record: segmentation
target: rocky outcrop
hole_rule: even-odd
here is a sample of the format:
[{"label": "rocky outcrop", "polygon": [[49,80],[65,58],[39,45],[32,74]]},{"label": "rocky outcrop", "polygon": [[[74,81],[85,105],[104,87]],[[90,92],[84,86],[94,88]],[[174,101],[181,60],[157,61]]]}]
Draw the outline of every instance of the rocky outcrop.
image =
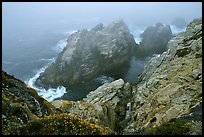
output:
[{"label": "rocky outcrop", "polygon": [[[134,101],[132,110],[131,121],[125,129],[125,134],[132,133],[136,133],[141,129],[161,126],[162,124],[170,121],[170,120],[184,116],[184,115],[192,113],[192,109],[199,105],[202,101],[202,19],[196,19],[188,25],[186,32],[180,34],[176,37],[172,39],[168,42],[168,50],[162,54],[156,56],[151,59],[145,68],[144,72],[140,77],[140,81],[138,85],[137,93],[133,95]],[[202,111],[198,112],[202,114]]]},{"label": "rocky outcrop", "polygon": [[32,89],[27,87],[25,83],[13,77],[2,71],[2,126],[3,124],[2,130],[5,135],[8,131],[9,133],[9,129],[14,126],[26,124],[29,121],[34,119],[38,117],[44,117],[42,116],[53,114],[55,110],[55,107],[53,106],[48,102],[44,99],[42,97],[38,96],[36,91]]},{"label": "rocky outcrop", "polygon": [[132,47],[136,45],[133,35],[129,32],[128,28],[122,20],[111,24],[104,28],[102,24],[97,25],[97,26],[89,31],[85,29],[77,32],[71,35],[68,39],[68,44],[64,49],[59,55],[54,63],[46,69],[44,73],[40,75],[36,82],[37,86],[50,87],[56,87],[60,85],[64,86],[68,86],[69,89],[77,85],[81,84],[83,87],[83,84],[94,79],[95,78],[102,75],[105,75],[117,78],[121,77],[128,69],[129,63],[131,56]]},{"label": "rocky outcrop", "polygon": [[149,27],[141,34],[142,40],[139,45],[139,46],[136,47],[135,52],[135,56],[138,57],[142,58],[152,56],[154,54],[160,54],[167,50],[167,45],[168,41],[172,38],[172,33],[171,29],[169,25],[163,25],[162,23],[158,23],[154,25]]},{"label": "rocky outcrop", "polygon": [[119,79],[109,84],[105,84],[99,87],[94,91],[90,92],[87,96],[87,97],[80,101],[73,101],[57,100],[52,102],[53,105],[58,108],[64,112],[77,116],[90,122],[104,127],[109,128],[118,132],[121,133],[122,129],[127,125],[125,125],[130,118],[130,116],[131,110],[128,109],[132,102],[131,101],[131,97],[136,88],[135,88],[128,83],[126,83],[121,79]]},{"label": "rocky outcrop", "polygon": [[38,95],[34,89],[27,87],[25,83],[6,73],[2,71],[2,134],[5,135],[89,135],[114,134],[113,130],[108,130],[100,126],[95,125],[90,123],[86,120],[70,115],[63,113],[47,101]]}]

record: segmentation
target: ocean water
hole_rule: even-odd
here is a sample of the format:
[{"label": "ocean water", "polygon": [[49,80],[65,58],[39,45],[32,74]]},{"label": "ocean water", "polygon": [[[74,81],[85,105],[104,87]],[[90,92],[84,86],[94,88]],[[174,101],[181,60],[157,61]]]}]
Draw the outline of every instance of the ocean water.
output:
[{"label": "ocean water", "polygon": [[[71,100],[76,100],[77,96],[86,96],[88,93],[82,93],[74,91],[74,92],[62,86],[56,88],[51,88],[47,90],[43,88],[37,87],[34,83],[41,73],[48,67],[50,63],[54,62],[57,56],[63,49],[67,43],[67,38],[73,33],[77,30],[69,29],[71,30],[64,30],[55,32],[37,33],[32,34],[16,33],[9,35],[9,37],[3,37],[2,56],[2,69],[8,73],[24,81],[31,87],[38,91],[38,94],[50,102],[54,100],[59,98]],[[129,70],[123,79],[131,83],[136,83],[138,75],[143,71],[145,63],[148,61],[146,60],[140,60],[132,57],[131,61],[131,65]],[[147,28],[144,26],[130,31],[133,35],[135,39],[136,43],[138,43],[142,40],[140,34]],[[105,83],[111,83],[114,79],[110,77],[106,76],[101,76],[96,79],[101,85]],[[179,29],[174,26],[171,26],[172,31],[176,36],[180,32],[185,31],[185,29]],[[12,48],[15,47],[15,49]]]}]

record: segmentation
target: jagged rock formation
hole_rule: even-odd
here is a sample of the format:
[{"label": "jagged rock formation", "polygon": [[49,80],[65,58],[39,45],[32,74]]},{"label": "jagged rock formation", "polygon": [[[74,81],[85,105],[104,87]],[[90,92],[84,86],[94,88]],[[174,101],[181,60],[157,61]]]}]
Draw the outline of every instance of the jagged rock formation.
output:
[{"label": "jagged rock formation", "polygon": [[2,71],[2,134],[5,135],[88,135],[92,134],[96,135],[105,134],[114,134],[113,130],[109,130],[97,125],[92,124],[87,121],[74,116],[65,114],[58,110],[51,104],[47,101],[41,97],[37,95],[37,92],[33,89],[27,87],[25,83],[9,75]]},{"label": "jagged rock formation", "polygon": [[105,84],[99,87],[94,91],[90,92],[87,96],[87,97],[80,101],[73,101],[57,100],[52,102],[53,105],[58,108],[64,112],[80,117],[87,120],[92,123],[103,126],[104,127],[109,128],[118,132],[124,128],[129,118],[128,114],[126,114],[127,110],[127,106],[128,102],[130,104],[131,100],[132,92],[135,92],[135,88],[128,83],[126,83],[121,79],[119,79],[109,84]]},{"label": "jagged rock formation", "polygon": [[202,19],[196,19],[188,25],[186,32],[180,34],[176,37],[170,40],[168,44],[169,49],[162,54],[155,57],[150,60],[143,73],[140,77],[141,82],[138,85],[137,93],[133,95],[134,101],[132,111],[131,120],[126,129],[125,128],[125,133],[135,133],[144,128],[148,128],[162,125],[163,123],[168,122],[173,119],[191,113],[192,109],[197,106],[202,102]]},{"label": "jagged rock formation", "polygon": [[172,38],[172,33],[171,29],[169,25],[163,25],[162,23],[158,23],[154,25],[149,27],[141,34],[142,40],[139,44],[139,46],[136,46],[135,52],[135,56],[141,58],[152,56],[154,54],[160,54],[167,50],[167,45],[168,41]]},{"label": "jagged rock formation", "polygon": [[[107,75],[112,77],[117,78],[121,77],[128,69],[129,63],[131,56],[132,49],[136,44],[133,35],[129,32],[128,28],[122,20],[111,24],[104,28],[102,24],[97,25],[97,26],[89,31],[85,29],[77,32],[71,35],[68,39],[68,43],[64,50],[60,53],[55,62],[55,63],[48,67],[43,74],[42,73],[35,83],[39,86],[47,87],[51,86],[52,87],[56,87],[60,85],[71,88],[77,85],[81,84],[81,87],[83,87],[83,83],[90,81],[97,77],[101,75]],[[86,88],[82,88],[83,91]]]}]

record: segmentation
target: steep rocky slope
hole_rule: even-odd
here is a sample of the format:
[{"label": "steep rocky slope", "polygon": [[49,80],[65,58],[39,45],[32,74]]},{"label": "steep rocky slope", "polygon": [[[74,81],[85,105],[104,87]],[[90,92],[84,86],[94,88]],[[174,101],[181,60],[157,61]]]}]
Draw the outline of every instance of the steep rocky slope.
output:
[{"label": "steep rocky slope", "polygon": [[[172,39],[168,42],[168,51],[151,59],[147,65],[143,73],[140,77],[140,81],[138,85],[137,92],[133,97],[134,101],[132,109],[131,121],[130,122],[125,130],[125,133],[136,132],[141,129],[153,127],[158,126],[175,118],[177,118],[186,114],[190,114],[192,109],[198,105],[202,102],[202,19],[196,19],[188,25],[186,32],[180,34],[176,37]],[[201,118],[197,121],[201,121]]]},{"label": "steep rocky slope", "polygon": [[2,134],[5,135],[88,135],[92,134],[96,135],[105,134],[114,134],[114,132],[106,129],[102,127],[92,124],[87,121],[74,116],[65,114],[58,110],[51,104],[41,97],[37,95],[37,92],[33,89],[27,87],[25,83],[6,73],[2,71]]},{"label": "steep rocky slope", "polygon": [[36,91],[32,89],[27,87],[25,83],[13,77],[2,71],[2,126],[3,124],[2,131],[6,134],[13,127],[25,124],[30,120],[36,119],[37,117],[41,117],[45,115],[49,115],[54,113],[55,109],[55,107],[53,106],[48,102],[44,99],[42,97],[38,96]]}]

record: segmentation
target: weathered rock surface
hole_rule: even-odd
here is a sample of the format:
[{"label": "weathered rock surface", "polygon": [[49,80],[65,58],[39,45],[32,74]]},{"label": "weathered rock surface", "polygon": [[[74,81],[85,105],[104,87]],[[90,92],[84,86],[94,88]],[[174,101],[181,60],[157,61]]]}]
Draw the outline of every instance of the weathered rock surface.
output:
[{"label": "weathered rock surface", "polygon": [[119,79],[109,84],[105,84],[99,87],[94,91],[90,92],[87,96],[87,97],[80,101],[73,101],[57,100],[52,102],[53,105],[63,111],[69,114],[75,115],[83,119],[85,119],[92,123],[106,127],[119,132],[122,129],[126,126],[125,123],[127,123],[128,117],[129,114],[126,114],[127,110],[127,103],[131,104],[131,100],[132,92],[134,92],[135,88],[131,87],[129,83],[125,83],[122,79]]},{"label": "weathered rock surface", "polygon": [[[162,125],[164,123],[187,114],[190,114],[193,108],[200,104],[202,101],[202,19],[196,19],[188,25],[186,32],[180,34],[176,37],[170,40],[168,44],[169,49],[161,55],[156,56],[151,59],[145,68],[144,72],[140,77],[140,81],[138,85],[137,93],[133,95],[134,101],[132,110],[131,121],[125,129],[125,134],[137,132],[142,129],[147,128],[158,126]],[[202,114],[202,111],[198,112]]]},{"label": "weathered rock surface", "polygon": [[143,57],[141,58],[152,56],[154,54],[160,54],[167,50],[167,45],[168,41],[172,38],[172,33],[171,29],[169,25],[163,25],[162,23],[158,23],[154,25],[149,27],[141,34],[142,40],[139,44],[140,45],[136,47],[135,52],[136,57]]},{"label": "weathered rock surface", "polygon": [[129,63],[131,56],[132,49],[136,44],[133,35],[129,32],[128,28],[122,20],[111,24],[104,28],[102,24],[97,25],[97,26],[89,31],[85,29],[77,32],[71,35],[68,39],[68,44],[60,54],[54,63],[46,69],[44,73],[40,75],[36,82],[37,86],[50,87],[56,87],[60,85],[71,88],[76,85],[85,83],[92,80],[97,77],[101,75],[105,75],[117,78],[121,77],[128,69]]}]

